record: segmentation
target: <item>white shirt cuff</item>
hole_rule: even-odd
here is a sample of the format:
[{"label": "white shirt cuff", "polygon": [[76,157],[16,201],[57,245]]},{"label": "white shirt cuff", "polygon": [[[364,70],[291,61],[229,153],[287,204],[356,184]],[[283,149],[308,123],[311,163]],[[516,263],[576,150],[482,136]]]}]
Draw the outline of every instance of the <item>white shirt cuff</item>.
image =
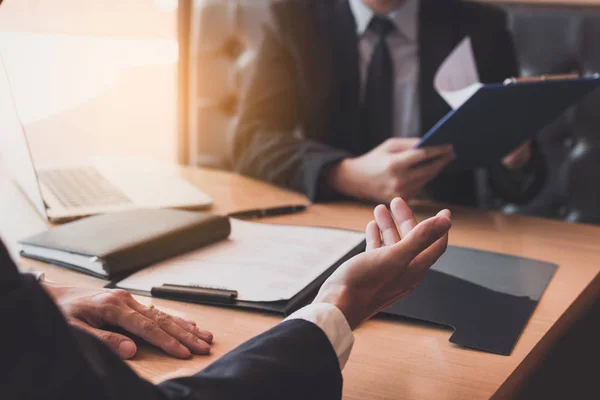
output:
[{"label": "white shirt cuff", "polygon": [[313,303],[300,309],[287,317],[284,321],[296,319],[301,319],[312,323],[318,326],[326,335],[331,343],[338,358],[340,369],[343,369],[350,355],[354,342],[354,337],[350,327],[343,313],[334,305],[327,303]]},{"label": "white shirt cuff", "polygon": [[45,273],[43,272],[32,270],[25,272],[25,274],[32,275],[35,279],[36,281],[41,282],[45,280]]}]

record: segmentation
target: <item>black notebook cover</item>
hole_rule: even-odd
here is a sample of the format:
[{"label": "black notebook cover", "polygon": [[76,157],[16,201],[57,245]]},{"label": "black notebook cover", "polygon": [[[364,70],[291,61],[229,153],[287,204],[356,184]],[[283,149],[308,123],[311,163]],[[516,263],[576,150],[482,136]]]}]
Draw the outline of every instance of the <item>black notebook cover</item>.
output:
[{"label": "black notebook cover", "polygon": [[[56,227],[37,235],[24,239],[19,242],[23,247],[22,256],[36,259],[79,271],[101,278],[115,279],[123,277],[146,266],[227,238],[231,229],[228,217],[195,212],[169,209],[140,209],[90,217]],[[101,263],[104,273],[92,271],[77,263],[61,261],[60,257],[44,257],[28,253],[33,248],[47,249],[74,255],[95,258]]]}]

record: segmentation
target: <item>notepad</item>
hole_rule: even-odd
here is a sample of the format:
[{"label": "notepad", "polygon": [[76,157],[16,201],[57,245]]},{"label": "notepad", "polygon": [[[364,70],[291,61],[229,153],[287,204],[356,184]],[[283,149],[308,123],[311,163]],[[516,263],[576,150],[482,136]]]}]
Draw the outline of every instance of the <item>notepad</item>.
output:
[{"label": "notepad", "polygon": [[228,239],[172,259],[148,267],[119,282],[115,286],[126,290],[149,293],[152,288],[166,284],[228,289],[238,291],[237,301],[272,302],[290,299],[314,281],[364,241],[364,233],[352,231],[326,228],[264,224],[231,219],[231,233]]},{"label": "notepad", "polygon": [[170,209],[138,209],[93,216],[59,226],[20,241],[22,256],[47,262],[105,279],[114,280],[128,275],[151,264],[167,259],[224,239],[228,237],[230,230],[229,217],[196,212]]}]

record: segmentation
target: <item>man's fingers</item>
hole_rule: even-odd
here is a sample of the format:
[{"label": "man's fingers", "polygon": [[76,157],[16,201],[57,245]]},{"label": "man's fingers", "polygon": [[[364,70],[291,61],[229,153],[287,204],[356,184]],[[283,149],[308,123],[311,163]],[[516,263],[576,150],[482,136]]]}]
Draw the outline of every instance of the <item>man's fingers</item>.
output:
[{"label": "man's fingers", "polygon": [[390,208],[395,219],[398,224],[401,239],[405,237],[417,224],[417,222],[412,211],[408,205],[403,199],[398,197],[398,198],[393,199],[390,205]]},{"label": "man's fingers", "polygon": [[412,149],[415,146],[419,143],[420,139],[418,138],[391,138],[386,140],[383,145],[385,149],[389,152],[400,152]]},{"label": "man's fingers", "polygon": [[455,158],[453,154],[448,154],[440,157],[440,158],[430,162],[413,168],[408,179],[412,182],[418,182],[421,184],[427,183],[434,178]]},{"label": "man's fingers", "polygon": [[[447,234],[451,226],[451,220],[445,215],[439,215],[428,219],[420,223],[398,244],[397,257],[401,257],[408,264],[414,260],[418,255]],[[438,247],[436,251],[441,250]],[[440,256],[443,251],[440,251]]]},{"label": "man's fingers", "polygon": [[435,215],[438,216],[445,216],[445,217],[450,219],[451,217],[451,211],[448,209],[444,209],[440,211]]},{"label": "man's fingers", "polygon": [[[441,256],[446,251],[448,243],[448,232],[439,239],[415,258],[410,264],[410,268],[423,271],[424,274]],[[436,215],[447,218],[451,218],[450,210],[444,209]]]},{"label": "man's fingers", "polygon": [[[213,336],[211,332],[198,328],[195,322],[185,319],[169,315],[157,309],[153,306],[147,307],[137,301],[132,297],[127,303],[128,306],[146,317],[158,322],[157,320],[166,320],[167,322],[171,321],[180,327],[208,344],[212,343],[213,339]],[[198,354],[204,354],[209,351],[205,351]]]},{"label": "man's fingers", "polygon": [[178,324],[172,317],[165,313],[154,308],[151,309],[149,309],[150,314],[149,318],[156,322],[161,329],[173,337],[178,340],[195,354],[208,354],[210,351],[210,346],[208,341],[212,341],[212,335],[208,332],[201,332],[201,330],[197,328],[191,332]]},{"label": "man's fingers", "polygon": [[366,231],[366,250],[367,252],[381,247],[381,234],[378,226],[375,221],[371,221],[367,224]]},{"label": "man's fingers", "polygon": [[442,146],[424,147],[417,149],[413,149],[405,151],[402,155],[404,159],[405,164],[410,166],[421,163],[436,157],[445,156],[449,156],[453,154],[453,149],[452,145],[444,145]]},{"label": "man's fingers", "polygon": [[510,169],[514,169],[523,167],[529,160],[531,157],[531,140],[528,140],[520,145],[503,158],[502,162],[504,166]]},{"label": "man's fingers", "polygon": [[182,321],[194,326],[195,326],[198,324],[194,321],[178,317],[173,317],[175,318]]},{"label": "man's fingers", "polygon": [[89,333],[111,348],[123,359],[131,359],[136,353],[137,347],[131,339],[123,335],[116,333],[95,328],[78,320],[69,320],[70,324],[88,332]]},{"label": "man's fingers", "polygon": [[189,358],[191,354],[190,350],[186,347],[177,339],[163,330],[158,323],[151,319],[130,308],[130,312],[122,313],[119,318],[118,325],[130,332],[142,338],[148,342],[160,348],[169,354],[181,358]]},{"label": "man's fingers", "polygon": [[194,334],[207,343],[211,344],[214,338],[212,333],[206,330],[201,329],[197,327],[196,323],[182,318],[172,316],[175,323],[184,329]]},{"label": "man's fingers", "polygon": [[[146,307],[139,303],[131,305],[133,311],[150,320],[155,324],[159,331],[161,331],[172,338],[195,354],[206,354],[210,352],[210,346],[207,340],[212,341],[212,335],[208,332],[201,332],[199,328],[187,324],[187,329],[179,325],[173,317],[153,307]],[[152,343],[162,348],[161,343]],[[170,352],[167,348],[163,350]],[[177,345],[173,347],[177,350]],[[178,354],[170,353],[176,355]],[[189,355],[183,357],[188,357]]]},{"label": "man's fingers", "polygon": [[381,232],[383,240],[384,245],[389,246],[394,244],[400,241],[400,237],[395,223],[390,213],[384,205],[378,205],[374,211],[375,220]]},{"label": "man's fingers", "polygon": [[416,269],[420,271],[426,271],[443,255],[447,248],[448,240],[448,234],[445,234],[428,248],[423,251],[416,257],[413,260],[409,265],[409,269]]}]

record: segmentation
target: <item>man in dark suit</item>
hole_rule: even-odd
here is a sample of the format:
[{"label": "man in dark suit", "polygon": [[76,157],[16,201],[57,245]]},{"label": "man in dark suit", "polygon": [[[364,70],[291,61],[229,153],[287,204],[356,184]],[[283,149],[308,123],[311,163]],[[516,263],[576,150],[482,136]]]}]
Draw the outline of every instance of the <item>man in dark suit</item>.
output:
[{"label": "man in dark suit", "polygon": [[[3,323],[0,332],[0,391],[2,398],[14,400],[55,399],[259,399],[264,400],[295,399],[341,399],[342,383],[341,370],[349,357],[354,339],[351,332],[363,322],[388,305],[409,293],[423,278],[427,270],[445,251],[451,222],[449,210],[443,210],[436,216],[417,224],[406,203],[397,198],[390,204],[391,214],[384,205],[375,208],[375,218],[366,228],[367,250],[340,266],[321,287],[313,303],[301,309],[273,328],[243,344],[196,375],[167,381],[155,386],[140,378],[89,330],[81,330],[79,324],[67,325],[72,313],[68,308],[59,311],[41,285],[30,275],[20,275],[0,241],[0,313]],[[122,318],[131,315],[131,311],[123,311]],[[100,306],[98,313],[106,311]]]},{"label": "man in dark suit", "polygon": [[541,186],[546,170],[535,143],[525,143],[502,160],[491,160],[487,169],[445,174],[444,169],[454,158],[452,147],[437,147],[419,150],[412,149],[420,136],[427,131],[451,109],[433,87],[434,75],[444,60],[465,37],[470,37],[479,78],[483,83],[502,82],[505,78],[518,75],[515,53],[503,12],[490,6],[454,0],[283,0],[272,5],[272,23],[265,27],[265,36],[258,53],[256,69],[241,106],[241,118],[236,132],[232,157],[237,171],[304,193],[313,201],[328,201],[348,197],[383,202],[397,196],[408,199],[421,195],[437,201],[472,206],[491,206],[497,199],[519,203],[527,202]]}]

